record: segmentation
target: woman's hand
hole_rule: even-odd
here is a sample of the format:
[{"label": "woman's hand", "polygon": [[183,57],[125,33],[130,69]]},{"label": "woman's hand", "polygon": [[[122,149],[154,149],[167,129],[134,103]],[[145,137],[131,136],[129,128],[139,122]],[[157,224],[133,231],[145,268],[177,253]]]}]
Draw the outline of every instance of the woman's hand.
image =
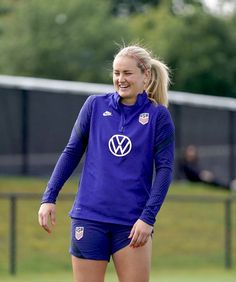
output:
[{"label": "woman's hand", "polygon": [[46,231],[49,233],[53,232],[52,231],[51,227],[50,229],[48,224],[49,218],[52,225],[53,227],[56,223],[56,205],[52,203],[44,203],[42,204],[41,205],[38,214],[38,219],[39,223],[44,229]]},{"label": "woman's hand", "polygon": [[132,239],[129,246],[135,248],[139,247],[144,246],[147,242],[152,233],[153,229],[153,226],[150,225],[139,219],[138,219],[132,228],[131,232],[130,233],[129,238],[133,238]]}]

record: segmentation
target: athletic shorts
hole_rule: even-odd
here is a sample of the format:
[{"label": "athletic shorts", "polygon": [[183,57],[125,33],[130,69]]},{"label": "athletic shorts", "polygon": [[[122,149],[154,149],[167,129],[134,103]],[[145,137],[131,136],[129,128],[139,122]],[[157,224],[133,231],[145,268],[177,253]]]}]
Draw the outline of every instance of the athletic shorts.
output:
[{"label": "athletic shorts", "polygon": [[129,245],[131,241],[128,237],[131,231],[132,226],[121,225],[117,224],[106,223],[88,220],[80,219],[76,219],[72,218],[71,225],[71,244],[69,252],[72,255],[79,258],[95,260],[103,260],[110,261],[110,256],[119,250]]}]

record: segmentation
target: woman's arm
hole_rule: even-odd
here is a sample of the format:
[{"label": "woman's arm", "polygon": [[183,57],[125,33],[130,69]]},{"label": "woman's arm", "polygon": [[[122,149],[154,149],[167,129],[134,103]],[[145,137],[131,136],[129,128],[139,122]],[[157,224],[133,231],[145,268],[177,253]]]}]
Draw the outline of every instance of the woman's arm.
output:
[{"label": "woman's arm", "polygon": [[57,197],[60,191],[64,184],[68,179],[80,161],[85,151],[88,142],[90,125],[90,120],[92,108],[92,102],[95,96],[90,96],[86,101],[81,110],[72,130],[71,135],[69,141],[61,155],[58,160],[51,176],[45,191],[42,198],[41,205],[38,215],[39,224],[49,233],[52,231],[49,227],[48,222],[49,218],[53,226],[55,224],[56,218],[55,213],[56,209],[55,205]]}]

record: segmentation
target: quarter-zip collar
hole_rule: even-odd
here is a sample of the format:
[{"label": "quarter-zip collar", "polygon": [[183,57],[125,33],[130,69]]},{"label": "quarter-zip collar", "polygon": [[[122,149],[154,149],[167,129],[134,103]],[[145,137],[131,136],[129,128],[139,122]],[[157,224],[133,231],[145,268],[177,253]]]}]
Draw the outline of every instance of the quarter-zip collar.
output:
[{"label": "quarter-zip collar", "polygon": [[130,106],[129,116],[125,116],[124,110],[125,104],[124,106],[121,102],[121,96],[116,92],[111,94],[110,99],[110,103],[108,104],[120,113],[119,133],[120,132],[124,132],[125,129],[134,116],[149,103],[151,103],[146,92],[144,90],[143,92],[137,95],[137,98],[135,104],[131,105]]},{"label": "quarter-zip collar", "polygon": [[[136,104],[132,105],[134,110],[141,106],[148,103],[149,101],[147,93],[144,90],[143,92],[137,95],[137,98],[135,103]],[[112,94],[111,97],[110,105],[116,109],[120,108],[121,98],[121,96],[117,93],[119,92],[116,92]]]}]

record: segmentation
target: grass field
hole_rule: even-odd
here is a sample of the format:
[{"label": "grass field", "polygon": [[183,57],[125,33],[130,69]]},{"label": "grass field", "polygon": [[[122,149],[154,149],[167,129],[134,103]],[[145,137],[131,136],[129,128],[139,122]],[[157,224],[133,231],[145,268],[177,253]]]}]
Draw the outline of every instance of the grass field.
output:
[{"label": "grass field", "polygon": [[[229,271],[219,270],[213,269],[215,270],[195,271],[183,271],[185,270],[177,271],[166,271],[152,272],[150,282],[235,282],[236,272],[234,271]],[[31,274],[20,274],[15,277],[11,277],[6,275],[0,277],[1,281],[6,282],[24,282],[28,281],[33,282],[61,282],[72,281],[72,272],[64,272],[60,273],[56,272],[55,273]],[[118,282],[117,276],[113,273],[107,273],[105,281],[108,282]]]},{"label": "grass field", "polygon": [[[232,240],[233,269],[229,271],[224,270],[224,205],[220,203],[192,202],[174,202],[167,199],[158,217],[155,229],[153,244],[152,276],[150,281],[181,282],[190,282],[194,281],[203,282],[218,282],[236,281],[236,241]],[[57,201],[57,224],[52,234],[49,235],[42,231],[37,222],[37,215],[40,199],[34,200],[20,200],[17,204],[17,277],[12,278],[8,275],[9,247],[9,204],[8,200],[0,198],[0,281],[8,282],[15,281],[19,282],[24,281],[51,281],[72,281],[71,274],[70,258],[68,253],[70,220],[67,215],[73,200]],[[46,179],[30,178],[16,178],[0,177],[0,192],[9,192],[42,193],[46,185]],[[229,192],[221,190],[217,190],[201,185],[174,183],[170,190],[169,195],[210,196],[224,198],[228,196]],[[70,180],[63,189],[61,194],[75,193],[77,184],[75,180]],[[114,275],[112,262],[108,270],[106,281],[110,282],[117,281]],[[233,215],[232,230],[232,238],[236,238],[236,217]],[[236,215],[236,201],[231,212]]]}]

